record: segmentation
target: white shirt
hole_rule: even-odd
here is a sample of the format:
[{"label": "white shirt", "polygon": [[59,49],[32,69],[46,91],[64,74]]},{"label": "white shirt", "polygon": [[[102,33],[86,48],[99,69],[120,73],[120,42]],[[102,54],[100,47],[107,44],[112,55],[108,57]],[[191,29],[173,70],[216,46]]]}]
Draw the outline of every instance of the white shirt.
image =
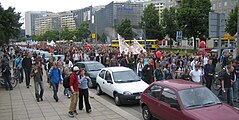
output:
[{"label": "white shirt", "polygon": [[207,63],[208,65],[208,57],[204,57],[204,67]]},{"label": "white shirt", "polygon": [[192,81],[199,83],[200,82],[201,74],[202,76],[202,71],[201,70],[195,71],[197,70],[192,70],[189,75],[192,77]]},{"label": "white shirt", "polygon": [[193,60],[191,63],[192,70],[195,70],[195,66],[197,63],[197,61]]},{"label": "white shirt", "polygon": [[69,60],[69,62],[68,67],[71,68],[73,67],[73,63]]},{"label": "white shirt", "polygon": [[73,57],[75,61],[78,60],[78,53],[74,53],[76,54],[73,54]]}]

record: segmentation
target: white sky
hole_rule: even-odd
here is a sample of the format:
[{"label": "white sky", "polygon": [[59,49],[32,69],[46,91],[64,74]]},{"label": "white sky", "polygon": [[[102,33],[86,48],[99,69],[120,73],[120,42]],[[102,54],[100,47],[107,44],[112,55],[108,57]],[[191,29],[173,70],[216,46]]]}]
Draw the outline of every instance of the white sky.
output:
[{"label": "white sky", "polygon": [[[105,5],[106,5],[113,1],[127,1],[125,0],[0,0],[0,2],[4,9],[6,9],[10,6],[15,7],[17,12],[21,12],[21,14],[22,18],[23,18],[26,11],[44,11],[59,12],[72,10],[79,9],[90,6]],[[19,21],[24,21],[24,19],[23,19]]]}]

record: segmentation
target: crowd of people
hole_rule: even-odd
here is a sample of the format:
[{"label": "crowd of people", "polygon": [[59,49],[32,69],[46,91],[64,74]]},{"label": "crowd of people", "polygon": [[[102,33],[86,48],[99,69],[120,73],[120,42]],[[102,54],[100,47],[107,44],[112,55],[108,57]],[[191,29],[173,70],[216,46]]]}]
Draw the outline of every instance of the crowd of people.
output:
[{"label": "crowd of people", "polygon": [[[183,52],[160,51],[162,56],[157,56],[155,51],[150,50],[145,53],[142,51],[138,54],[119,52],[118,48],[112,48],[108,46],[95,46],[91,47],[81,46],[80,47],[72,44],[67,45],[59,44],[54,47],[52,47],[53,51],[48,49],[52,53],[48,60],[45,59],[45,55],[41,56],[35,53],[30,53],[26,51],[21,51],[16,45],[14,48],[16,53],[12,54],[10,48],[4,49],[4,55],[2,61],[2,72],[5,82],[9,84],[10,69],[10,59],[13,59],[13,68],[17,70],[20,79],[19,82],[23,83],[23,70],[25,74],[26,88],[30,88],[30,78],[34,77],[35,93],[37,102],[43,101],[44,85],[43,71],[46,70],[48,76],[47,81],[53,90],[53,97],[57,103],[59,99],[57,94],[58,92],[59,84],[63,83],[64,89],[64,95],[71,99],[71,103],[69,109],[69,116],[72,117],[77,114],[76,110],[77,100],[79,105],[79,110],[83,110],[83,96],[85,101],[86,112],[91,113],[91,107],[88,99],[89,95],[87,83],[88,76],[86,76],[84,70],[73,65],[77,62],[82,61],[97,61],[108,67],[121,66],[128,67],[134,70],[140,78],[149,84],[156,81],[175,79],[181,79],[194,82],[200,84],[204,84],[210,91],[212,87],[212,82],[216,73],[216,68],[220,67],[221,71],[217,71],[222,84],[221,90],[219,92],[218,96],[221,97],[224,91],[227,95],[227,100],[228,104],[233,105],[234,102],[238,102],[238,93],[239,71],[239,55],[234,59],[228,51],[224,51],[220,57],[215,54],[207,53],[204,55],[188,54],[187,52],[181,53]],[[56,58],[52,54],[64,54],[64,59],[60,57]],[[6,89],[12,90],[12,86],[6,83]],[[35,47],[36,50],[41,48]],[[17,55],[15,59],[14,55]]]}]

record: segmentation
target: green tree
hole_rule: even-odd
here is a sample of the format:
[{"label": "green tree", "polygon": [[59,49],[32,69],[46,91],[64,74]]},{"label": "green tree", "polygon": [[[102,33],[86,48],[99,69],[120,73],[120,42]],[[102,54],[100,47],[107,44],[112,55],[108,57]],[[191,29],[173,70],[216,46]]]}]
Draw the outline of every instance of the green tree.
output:
[{"label": "green tree", "polygon": [[60,34],[61,39],[68,40],[72,40],[74,35],[74,32],[68,29],[70,28],[67,27],[66,26]]},{"label": "green tree", "polygon": [[[167,9],[169,8],[167,8],[163,10],[162,16],[162,20],[161,22],[163,27],[164,33],[168,35],[170,39],[170,41],[171,41],[171,38],[175,38],[174,39],[176,38],[176,33],[178,29],[178,27],[176,19],[176,9],[172,7],[172,8]],[[170,47],[172,47],[172,46],[171,42],[170,43]]]},{"label": "green tree", "polygon": [[117,26],[116,24],[116,29],[117,33],[118,33],[125,39],[132,40],[134,36],[134,34],[132,30],[132,28],[131,21],[128,19],[123,19]]},{"label": "green tree", "polygon": [[152,4],[148,5],[144,10],[143,13],[144,13],[142,17],[141,16],[141,21],[140,25],[142,29],[145,29],[146,33],[146,38],[149,39],[163,39],[164,35],[163,37],[163,32],[162,27],[159,23],[159,12],[156,8],[154,4]]},{"label": "green tree", "polygon": [[79,25],[81,26],[76,30],[75,30],[74,34],[76,37],[76,39],[80,41],[85,40],[89,37],[91,33],[89,29],[89,24],[87,22],[83,22]]},{"label": "green tree", "polygon": [[195,39],[194,40],[194,49],[196,49],[196,38],[199,37],[204,36],[208,36],[208,33],[209,13],[211,10],[211,4],[210,0],[182,0],[180,7],[177,11],[177,17],[179,25],[182,30],[184,35],[186,35],[186,37],[191,37],[192,35]]},{"label": "green tree", "polygon": [[20,32],[21,34],[21,29],[22,23],[19,23],[19,21],[21,17],[19,12],[15,12],[15,8],[10,7],[7,9],[5,11],[1,4],[0,2],[0,43],[1,45],[6,44],[10,43],[9,42],[10,37],[11,38],[15,38],[19,37]]},{"label": "green tree", "polygon": [[59,40],[59,31],[53,30],[48,30],[50,31],[46,31],[43,35],[43,38],[46,40],[51,40],[55,41]]},{"label": "green tree", "polygon": [[226,24],[226,30],[231,36],[232,34],[232,36],[236,34],[237,30],[237,20],[238,22],[237,18],[238,20],[237,14],[238,16],[238,6],[236,6],[234,10],[230,12],[229,16],[228,16]]}]

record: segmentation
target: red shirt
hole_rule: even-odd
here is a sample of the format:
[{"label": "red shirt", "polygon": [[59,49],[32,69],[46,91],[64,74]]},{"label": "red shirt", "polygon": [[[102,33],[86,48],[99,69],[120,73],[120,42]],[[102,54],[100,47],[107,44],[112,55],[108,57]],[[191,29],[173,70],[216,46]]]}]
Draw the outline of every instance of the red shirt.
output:
[{"label": "red shirt", "polygon": [[[75,72],[72,72],[71,76],[70,74],[70,86],[73,86],[74,92],[78,92],[79,91],[78,86],[79,82],[78,81],[78,76]],[[71,90],[71,89],[70,88],[70,90]]]}]

